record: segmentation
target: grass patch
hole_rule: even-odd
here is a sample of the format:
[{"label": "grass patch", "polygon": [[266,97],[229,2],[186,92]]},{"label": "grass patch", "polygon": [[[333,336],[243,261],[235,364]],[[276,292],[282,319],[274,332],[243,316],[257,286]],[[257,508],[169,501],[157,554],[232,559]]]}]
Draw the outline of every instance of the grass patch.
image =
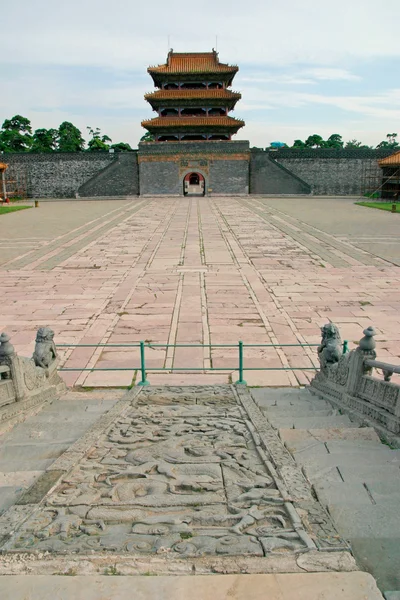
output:
[{"label": "grass patch", "polygon": [[106,567],[104,571],[104,575],[111,576],[115,576],[122,575],[122,573],[117,569],[116,565],[111,565],[113,566]]},{"label": "grass patch", "polygon": [[33,208],[30,206],[21,206],[17,205],[19,206],[0,206],[0,215],[9,213],[26,209]]},{"label": "grass patch", "polygon": [[[357,202],[354,204],[361,206],[369,207],[387,211],[391,212],[393,202]],[[396,203],[396,209],[399,214],[400,214],[400,209]]]}]

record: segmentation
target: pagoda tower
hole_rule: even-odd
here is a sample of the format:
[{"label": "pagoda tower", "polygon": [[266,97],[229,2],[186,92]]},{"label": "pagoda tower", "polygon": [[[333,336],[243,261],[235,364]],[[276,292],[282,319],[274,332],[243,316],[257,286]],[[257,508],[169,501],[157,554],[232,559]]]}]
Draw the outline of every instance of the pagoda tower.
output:
[{"label": "pagoda tower", "polygon": [[229,90],[239,67],[221,63],[215,50],[205,53],[176,53],[171,49],[168,54],[166,64],[147,68],[153,80],[157,91],[145,95],[145,99],[158,114],[155,118],[143,121],[141,125],[152,134],[157,142],[228,140],[244,125],[244,121],[230,117],[228,113],[232,110],[242,94]]}]

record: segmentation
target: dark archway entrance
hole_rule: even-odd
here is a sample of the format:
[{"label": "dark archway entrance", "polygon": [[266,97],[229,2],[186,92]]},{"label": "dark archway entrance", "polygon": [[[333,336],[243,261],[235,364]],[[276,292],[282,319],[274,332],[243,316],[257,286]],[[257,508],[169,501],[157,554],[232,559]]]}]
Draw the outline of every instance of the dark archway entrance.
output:
[{"label": "dark archway entrance", "polygon": [[185,175],[183,182],[183,187],[184,195],[198,195],[205,196],[205,181],[204,177],[201,173],[193,172]]}]

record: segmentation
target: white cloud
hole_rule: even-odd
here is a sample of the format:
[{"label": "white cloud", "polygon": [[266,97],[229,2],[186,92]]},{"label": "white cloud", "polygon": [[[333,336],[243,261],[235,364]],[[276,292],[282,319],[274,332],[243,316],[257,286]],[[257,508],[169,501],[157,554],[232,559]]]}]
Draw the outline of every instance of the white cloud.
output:
[{"label": "white cloud", "polygon": [[400,40],[398,34],[398,19],[400,12],[398,0],[385,0],[385,10],[380,10],[373,0],[336,0],[335,4],[310,0],[286,0],[280,4],[273,0],[253,0],[250,6],[240,0],[231,0],[229,4],[212,0],[203,0],[200,7],[182,4],[182,0],[153,0],[151,4],[128,0],[92,0],[59,2],[52,0],[15,0],[2,12],[1,61],[49,64],[110,66],[114,68],[143,68],[150,63],[163,62],[167,49],[167,35],[176,51],[201,50],[214,46],[216,33],[222,59],[238,63],[279,65],[292,64],[305,64],[337,67],[337,61],[352,61],[359,58],[400,56]]},{"label": "white cloud", "polygon": [[310,68],[300,73],[318,80],[330,80],[328,81],[342,80],[349,81],[360,80],[361,78],[345,69],[337,68]]},{"label": "white cloud", "polygon": [[[375,0],[336,0],[335,4],[313,0],[286,0],[280,4],[273,0],[253,0],[251,5],[234,0],[228,4],[212,0],[205,0],[196,8],[179,0],[153,0],[151,4],[130,0],[71,0],[64,2],[49,0],[14,0],[2,14],[2,34],[0,38],[0,65],[6,65],[11,75],[3,82],[0,98],[0,113],[4,119],[18,113],[31,117],[33,127],[57,127],[62,120],[72,121],[86,133],[86,125],[98,126],[115,140],[123,139],[135,145],[142,132],[139,120],[154,115],[142,95],[152,89],[152,81],[146,74],[147,65],[163,63],[168,49],[167,36],[176,51],[203,51],[215,46],[216,32],[221,61],[239,64],[240,71],[235,83],[244,96],[237,108],[237,116],[243,113],[249,123],[238,136],[264,146],[273,139],[303,137],[316,129],[329,135],[333,130],[375,144],[385,136],[381,131],[395,129],[400,116],[400,89],[373,88],[373,69],[367,82],[358,75],[366,65],[377,65],[381,72],[394,73],[393,64],[400,59],[400,39],[398,33],[400,6],[398,0],[386,0],[384,12],[377,7]],[[299,116],[317,107],[319,114],[325,113],[323,127],[313,126],[311,116],[302,116],[304,123],[299,127]],[[15,75],[20,67],[24,69],[24,76]],[[368,91],[363,95],[363,83]],[[387,86],[394,80],[388,77]]]}]

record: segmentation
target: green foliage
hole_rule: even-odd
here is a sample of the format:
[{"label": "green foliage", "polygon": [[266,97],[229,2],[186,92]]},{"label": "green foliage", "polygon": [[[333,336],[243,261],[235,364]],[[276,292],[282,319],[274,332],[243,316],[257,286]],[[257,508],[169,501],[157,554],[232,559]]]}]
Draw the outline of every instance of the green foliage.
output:
[{"label": "green foliage", "polygon": [[354,149],[362,147],[362,142],[358,141],[355,139],[351,140],[350,139],[347,143],[346,141],[345,149]]},{"label": "green foliage", "polygon": [[117,152],[122,151],[134,151],[128,143],[120,142],[119,143],[113,144],[109,147]]},{"label": "green foliage", "polygon": [[140,138],[140,142],[156,141],[154,135],[149,132],[147,132]]},{"label": "green foliage", "polygon": [[81,134],[80,130],[71,123],[65,121],[59,126],[58,133],[58,151],[63,152],[73,152],[82,151],[84,148],[84,141]]},{"label": "green foliage", "polygon": [[54,129],[45,129],[43,128],[35,130],[34,134],[33,134],[31,150],[33,152],[52,152],[57,149],[58,135],[58,130]]},{"label": "green foliage", "polygon": [[117,576],[123,574],[119,571],[118,570],[116,565],[111,565],[113,566],[106,567],[104,571],[104,575],[113,576]]},{"label": "green foliage", "polygon": [[317,134],[313,134],[308,137],[305,142],[305,146],[308,148],[316,148],[323,147],[325,143],[323,139],[320,135]]},{"label": "green foliage", "polygon": [[343,148],[344,143],[342,139],[342,136],[338,134],[332,134],[325,143],[325,147],[336,148]]},{"label": "green foliage", "polygon": [[397,141],[397,133],[388,133],[386,137],[387,139],[381,142],[377,146],[377,148],[384,148],[395,149],[400,148],[399,144]]},{"label": "green foliage", "polygon": [[32,144],[32,130],[30,120],[20,115],[16,115],[10,119],[6,119],[3,123],[0,133],[0,150],[4,152],[24,152],[29,151]]},{"label": "green foliage", "polygon": [[306,143],[299,139],[295,139],[297,140],[294,140],[294,144],[293,144],[292,148],[300,148],[302,149],[306,147]]},{"label": "green foliage", "polygon": [[94,129],[91,127],[87,126],[89,133],[92,137],[88,143],[88,151],[108,151],[110,147],[107,143],[112,141],[110,137],[106,135],[101,135],[101,132],[99,128]]}]

